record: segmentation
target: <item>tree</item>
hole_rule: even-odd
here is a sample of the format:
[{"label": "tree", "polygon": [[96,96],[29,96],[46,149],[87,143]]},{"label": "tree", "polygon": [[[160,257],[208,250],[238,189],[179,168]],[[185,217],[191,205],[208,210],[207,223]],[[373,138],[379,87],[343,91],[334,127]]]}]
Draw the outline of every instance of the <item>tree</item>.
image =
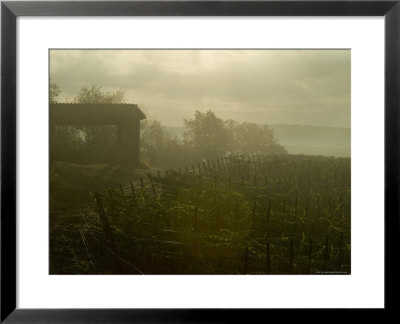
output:
[{"label": "tree", "polygon": [[196,110],[194,119],[184,119],[184,124],[187,130],[184,135],[186,144],[192,147],[193,151],[198,153],[200,158],[214,158],[219,155],[223,154],[232,147],[233,141],[232,134],[226,126],[226,122],[216,116],[213,111],[210,110],[205,113]]},{"label": "tree", "polygon": [[279,144],[272,130],[266,125],[260,125],[253,123],[245,122],[241,123],[230,120],[223,120],[219,118],[211,111],[204,113],[196,111],[194,119],[188,119],[183,121],[187,130],[185,133],[185,143],[191,147],[193,156],[197,154],[197,158],[214,158],[219,155],[229,152],[236,152],[246,154],[260,153],[263,154],[283,154],[287,153],[283,146]]},{"label": "tree", "polygon": [[260,125],[255,123],[251,123],[247,122],[239,123],[231,121],[229,126],[232,130],[234,137],[235,144],[236,150],[241,153],[248,154],[258,153],[267,154],[283,154],[287,153],[283,146],[278,143],[274,135],[273,130],[266,125]]},{"label": "tree", "polygon": [[[70,129],[66,128],[67,127],[61,128],[57,128],[53,126],[50,126],[50,138],[49,136],[50,142],[50,162],[52,163],[55,157],[63,158],[63,147],[65,147],[71,143],[70,136]],[[61,90],[50,78],[49,91],[49,100],[50,104],[57,103],[57,97],[61,94]]]},{"label": "tree", "polygon": [[49,93],[49,99],[50,103],[55,103],[57,102],[57,98],[61,93],[61,89],[55,83],[50,80]]},{"label": "tree", "polygon": [[141,135],[140,139],[141,147],[143,154],[149,161],[152,164],[157,163],[158,157],[163,146],[164,146],[165,136],[164,131],[162,127],[160,122],[156,120],[145,120],[141,125]]},{"label": "tree", "polygon": [[141,123],[141,136],[140,140],[141,144],[141,150],[143,159],[153,166],[166,167],[180,167],[184,161],[184,148],[182,144],[175,135],[174,136],[163,127],[160,121],[153,119],[147,119]]},{"label": "tree", "polygon": [[79,92],[78,96],[74,98],[74,103],[87,104],[117,104],[125,102],[125,96],[123,90],[118,90],[114,93],[106,92],[99,86],[94,85],[90,88],[83,87]]}]

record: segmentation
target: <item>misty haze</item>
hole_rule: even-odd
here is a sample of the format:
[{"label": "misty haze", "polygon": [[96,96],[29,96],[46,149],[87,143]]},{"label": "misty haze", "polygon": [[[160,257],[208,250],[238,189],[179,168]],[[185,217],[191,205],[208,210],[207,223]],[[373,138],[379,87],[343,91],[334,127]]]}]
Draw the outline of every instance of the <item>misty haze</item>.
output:
[{"label": "misty haze", "polygon": [[50,246],[50,274],[350,274],[351,146],[351,97],[351,50],[55,50],[50,50],[49,98]]}]

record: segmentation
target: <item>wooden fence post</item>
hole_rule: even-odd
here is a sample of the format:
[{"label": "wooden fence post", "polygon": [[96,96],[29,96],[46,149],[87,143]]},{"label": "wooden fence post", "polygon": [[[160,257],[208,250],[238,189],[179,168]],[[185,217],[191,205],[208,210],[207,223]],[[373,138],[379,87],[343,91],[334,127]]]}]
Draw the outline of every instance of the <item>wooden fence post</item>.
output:
[{"label": "wooden fence post", "polygon": [[327,267],[327,265],[329,257],[329,237],[327,236],[326,235],[325,246],[324,263],[323,270],[326,271]]},{"label": "wooden fence post", "polygon": [[293,240],[290,240],[289,255],[289,274],[292,274],[293,262]]},{"label": "wooden fence post", "polygon": [[343,196],[340,196],[340,217],[344,216],[343,211]]},{"label": "wooden fence post", "polygon": [[195,208],[194,221],[194,227],[196,233],[198,230],[198,207]]},{"label": "wooden fence post", "polygon": [[109,196],[109,198],[112,202],[113,196],[113,190],[112,189],[108,189],[107,191]]},{"label": "wooden fence post", "polygon": [[177,226],[177,209],[175,206],[174,211],[174,228],[178,227]]},{"label": "wooden fence post", "polygon": [[253,202],[252,217],[252,229],[255,230],[255,223],[256,219],[255,221],[256,213],[256,202]]},{"label": "wooden fence post", "polygon": [[145,187],[144,184],[143,179],[144,178],[140,177],[141,188],[143,191]]},{"label": "wooden fence post", "polygon": [[132,193],[134,203],[137,205],[137,198],[134,186],[132,182],[133,181],[130,181],[130,185]]},{"label": "wooden fence post", "polygon": [[154,185],[152,176],[150,175],[152,174],[148,174],[148,178],[149,178],[151,184],[152,190],[154,197],[155,198],[157,197]]},{"label": "wooden fence post", "polygon": [[343,238],[343,232],[341,232],[340,237],[338,251],[338,270],[342,269],[341,268],[342,251],[340,250],[342,250]]},{"label": "wooden fence post", "polygon": [[248,247],[246,247],[245,250],[244,268],[244,274],[247,274],[248,272]]},{"label": "wooden fence post", "polygon": [[220,225],[220,210],[219,206],[217,206],[216,213],[216,228],[219,229]]},{"label": "wooden fence post", "polygon": [[308,271],[307,271],[310,275],[311,271],[312,255],[313,241],[314,240],[310,239],[309,244],[308,261]]},{"label": "wooden fence post", "polygon": [[309,213],[309,197],[307,197],[306,202],[305,213],[305,215],[308,219]]},{"label": "wooden fence post", "polygon": [[116,255],[118,253],[116,247],[109,222],[105,212],[102,200],[97,192],[94,193],[96,203],[100,218],[101,221],[103,226],[103,230],[105,235],[106,241],[108,241],[108,243],[110,247],[114,254],[114,259],[116,267],[119,273],[122,273],[120,261]]},{"label": "wooden fence post", "polygon": [[238,227],[237,228],[238,224],[239,208],[239,203],[237,200],[236,203],[235,215],[234,222],[234,230],[236,231]]},{"label": "wooden fence post", "polygon": [[329,196],[328,199],[328,209],[330,215],[331,213],[331,196]]},{"label": "wooden fence post", "polygon": [[123,202],[125,203],[125,197],[123,188],[121,184],[119,184],[120,191]]}]

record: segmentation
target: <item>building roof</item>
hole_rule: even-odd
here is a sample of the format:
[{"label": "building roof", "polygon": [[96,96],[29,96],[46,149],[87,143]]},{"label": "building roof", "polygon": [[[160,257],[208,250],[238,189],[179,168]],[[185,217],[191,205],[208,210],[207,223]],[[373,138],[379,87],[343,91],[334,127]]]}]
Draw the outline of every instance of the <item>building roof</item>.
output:
[{"label": "building roof", "polygon": [[145,119],[146,117],[136,104],[85,104],[55,103],[50,105],[49,118],[50,124],[59,125],[109,125],[128,124],[132,122]]}]

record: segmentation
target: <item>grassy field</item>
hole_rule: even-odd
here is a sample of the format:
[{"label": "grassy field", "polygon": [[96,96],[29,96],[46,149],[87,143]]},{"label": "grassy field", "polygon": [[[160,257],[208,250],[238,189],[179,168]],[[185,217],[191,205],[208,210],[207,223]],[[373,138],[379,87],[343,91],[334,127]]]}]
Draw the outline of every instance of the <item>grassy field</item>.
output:
[{"label": "grassy field", "polygon": [[86,166],[62,163],[55,163],[50,170],[51,188],[50,215],[50,273],[56,274],[286,274],[350,273],[351,242],[350,229],[350,159],[297,155],[271,156],[243,156],[231,155],[184,166],[176,170],[162,170],[140,169],[133,171],[117,165],[94,165]]}]

